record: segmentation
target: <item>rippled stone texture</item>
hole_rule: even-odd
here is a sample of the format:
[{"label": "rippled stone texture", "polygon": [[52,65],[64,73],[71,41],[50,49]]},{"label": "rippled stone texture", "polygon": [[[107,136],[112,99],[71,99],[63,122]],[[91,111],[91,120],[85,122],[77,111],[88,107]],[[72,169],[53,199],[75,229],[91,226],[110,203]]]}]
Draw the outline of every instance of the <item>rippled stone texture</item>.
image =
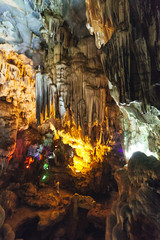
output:
[{"label": "rippled stone texture", "polygon": [[[88,22],[95,34],[96,42],[100,48],[103,44],[101,60],[102,60],[106,75],[109,81],[109,87],[111,91],[111,94],[120,107],[122,114],[122,128],[124,132],[124,146],[127,158],[136,150],[131,149],[134,145],[137,149],[145,152],[148,148],[152,152],[158,154],[160,147],[158,143],[159,141],[159,127],[160,123],[159,119],[160,111],[159,113],[160,105],[159,97],[160,75],[159,61],[160,51],[159,45],[160,39],[159,31],[160,29],[160,19],[159,15],[160,7],[160,2],[151,0],[144,2],[137,0],[133,2],[121,0],[115,1],[102,1],[86,0]],[[113,31],[107,39],[106,35],[108,30],[103,30],[106,21]],[[156,144],[156,150],[154,147]]]}]

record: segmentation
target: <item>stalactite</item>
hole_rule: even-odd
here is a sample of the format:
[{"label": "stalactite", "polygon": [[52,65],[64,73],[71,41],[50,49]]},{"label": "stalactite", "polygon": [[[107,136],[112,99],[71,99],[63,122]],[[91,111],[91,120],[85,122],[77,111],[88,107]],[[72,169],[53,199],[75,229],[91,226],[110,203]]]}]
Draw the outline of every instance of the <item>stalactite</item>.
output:
[{"label": "stalactite", "polygon": [[41,123],[42,103],[43,105],[43,89],[42,80],[42,76],[40,72],[40,70],[36,75],[36,113],[37,123],[39,124]]}]

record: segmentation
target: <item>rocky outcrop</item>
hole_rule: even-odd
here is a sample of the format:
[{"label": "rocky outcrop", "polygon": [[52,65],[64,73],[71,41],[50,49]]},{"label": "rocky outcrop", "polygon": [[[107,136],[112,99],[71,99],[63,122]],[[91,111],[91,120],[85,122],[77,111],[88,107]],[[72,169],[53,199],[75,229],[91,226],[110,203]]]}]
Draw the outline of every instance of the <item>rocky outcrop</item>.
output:
[{"label": "rocky outcrop", "polygon": [[10,214],[9,215],[15,210],[15,209],[17,205],[17,197],[15,193],[9,190],[5,190],[1,193],[0,198],[0,202],[5,211],[6,215]]},{"label": "rocky outcrop", "polygon": [[0,101],[0,128],[1,130],[0,134],[1,138],[0,151],[0,159],[2,170],[5,166],[6,168],[6,162],[10,157],[13,153],[15,148],[16,138],[18,126],[18,116],[16,110],[11,104],[7,104],[6,102]]},{"label": "rocky outcrop", "polygon": [[[136,0],[136,2],[119,0],[120,1],[103,1],[86,0],[88,25],[89,30],[95,33],[96,41],[96,45],[100,48],[103,44],[101,58],[105,71],[107,77],[109,81],[109,87],[111,91],[111,94],[119,106],[122,112],[122,127],[124,134],[124,146],[126,153],[128,159],[134,151],[130,149],[135,145],[137,149],[145,152],[147,148],[154,153],[158,153],[160,146],[156,144],[159,140],[159,115],[160,103],[158,98],[160,73],[159,62],[159,37],[160,16],[159,18],[160,4],[158,1],[148,1],[143,4],[141,0]],[[153,123],[150,118],[155,119],[155,115],[158,119]],[[137,147],[137,141],[141,145]],[[145,129],[145,133],[142,133],[143,129]],[[157,145],[155,150],[153,145]],[[150,132],[154,132],[154,135]],[[130,153],[128,157],[128,152]]]},{"label": "rocky outcrop", "polygon": [[1,51],[0,54],[1,58],[0,73],[0,161],[3,166],[2,169],[10,158],[11,158],[15,148],[16,142],[17,132],[28,128],[29,124],[35,122],[35,72],[32,66],[32,61],[24,55],[18,55],[17,53]]},{"label": "rocky outcrop", "polygon": [[35,72],[33,68],[32,69],[33,63],[33,62],[24,55],[22,54],[18,55],[17,53],[11,52],[8,53],[4,51],[1,51],[0,54],[1,54],[0,77],[0,99],[4,101],[13,105],[13,108],[17,108],[17,112],[20,116],[19,117],[18,128],[19,130],[27,128],[27,126],[29,122],[34,121],[35,115]]},{"label": "rocky outcrop", "polygon": [[107,218],[106,225],[106,240],[115,239],[113,240],[126,239],[130,240],[133,239],[143,239],[147,240],[152,239],[159,239],[159,222],[160,206],[159,202],[160,198],[159,189],[160,188],[159,181],[159,172],[160,164],[158,160],[153,157],[148,157],[144,154],[140,152],[136,152],[128,162],[128,168],[118,170],[115,174],[118,186],[119,192],[119,198],[114,202],[112,206],[111,213]]}]

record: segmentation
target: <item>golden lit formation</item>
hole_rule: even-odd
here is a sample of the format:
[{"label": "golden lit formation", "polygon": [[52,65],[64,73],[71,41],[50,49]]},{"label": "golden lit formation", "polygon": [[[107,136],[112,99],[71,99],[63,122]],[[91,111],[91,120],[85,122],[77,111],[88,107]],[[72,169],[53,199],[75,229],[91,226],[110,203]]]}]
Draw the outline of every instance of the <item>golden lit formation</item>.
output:
[{"label": "golden lit formation", "polygon": [[25,163],[27,170],[29,168],[30,164],[34,162],[34,161],[33,157],[29,156],[28,156],[25,161],[24,163]]},{"label": "golden lit formation", "polygon": [[74,152],[73,163],[68,165],[68,167],[72,169],[73,173],[77,173],[80,172],[83,174],[85,174],[91,170],[95,162],[96,163],[100,163],[103,161],[104,157],[111,149],[111,144],[115,144],[114,143],[111,139],[112,143],[108,141],[108,145],[101,143],[101,133],[100,135],[100,139],[97,139],[96,144],[95,142],[94,147],[91,143],[91,141],[87,136],[83,137],[82,132],[80,126],[77,128],[72,115],[71,117],[69,111],[67,111],[64,117],[61,130],[56,130],[52,123],[51,122],[50,127],[55,133],[55,137],[57,140],[60,136],[64,144],[67,144],[71,146],[74,150]]},{"label": "golden lit formation", "polygon": [[18,110],[21,114],[21,117],[27,119],[27,122],[31,122],[35,120],[35,106],[36,108],[35,99],[35,76],[36,72],[33,67],[33,62],[24,55],[22,54],[16,54],[18,53],[12,51],[8,52],[0,51],[0,76],[1,80],[0,93],[0,97],[5,98],[8,103],[12,103]]}]

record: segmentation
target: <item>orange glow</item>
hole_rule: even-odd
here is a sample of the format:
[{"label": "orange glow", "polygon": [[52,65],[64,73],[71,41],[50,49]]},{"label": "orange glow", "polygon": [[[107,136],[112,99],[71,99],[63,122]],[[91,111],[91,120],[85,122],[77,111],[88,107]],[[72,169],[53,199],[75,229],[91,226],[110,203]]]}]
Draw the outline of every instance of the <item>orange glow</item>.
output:
[{"label": "orange glow", "polygon": [[26,165],[27,170],[30,166],[30,164],[34,162],[34,159],[30,156],[28,156],[25,161],[24,163],[26,164]]},{"label": "orange glow", "polygon": [[[56,136],[62,137],[61,138],[64,144],[67,144],[71,146],[74,150],[73,165],[68,165],[69,169],[70,167],[73,173],[75,173],[82,172],[80,173],[85,174],[88,172],[92,169],[94,163],[100,163],[103,161],[104,157],[111,149],[111,147],[107,145],[101,143],[102,131],[101,129],[100,139],[98,139],[94,145],[93,147],[90,140],[88,137],[83,138],[82,132],[80,126],[77,130],[77,128],[74,121],[72,116],[70,116],[69,111],[67,111],[62,124],[62,130],[56,130],[54,126],[50,124],[51,129],[54,130]],[[113,145],[113,140],[112,143]]]},{"label": "orange glow", "polygon": [[40,161],[41,160],[43,159],[42,154],[39,155],[39,156]]}]

